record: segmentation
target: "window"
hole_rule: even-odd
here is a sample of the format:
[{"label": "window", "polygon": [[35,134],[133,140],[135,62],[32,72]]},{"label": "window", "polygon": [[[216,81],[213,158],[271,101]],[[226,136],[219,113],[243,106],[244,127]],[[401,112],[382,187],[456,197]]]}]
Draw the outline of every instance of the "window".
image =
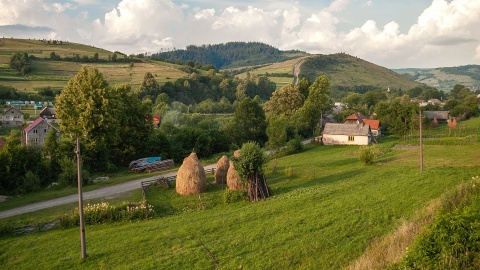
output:
[{"label": "window", "polygon": [[35,128],[33,131],[34,134],[37,134],[38,132]]},{"label": "window", "polygon": [[47,129],[44,129],[44,133],[47,133]]},{"label": "window", "polygon": [[354,136],[348,136],[348,141],[354,141]]}]

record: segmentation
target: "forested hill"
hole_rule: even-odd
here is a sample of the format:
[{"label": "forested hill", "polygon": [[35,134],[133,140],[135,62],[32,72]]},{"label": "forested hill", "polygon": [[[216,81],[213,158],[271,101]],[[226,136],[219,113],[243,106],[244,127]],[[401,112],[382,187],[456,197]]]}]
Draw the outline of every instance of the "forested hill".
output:
[{"label": "forested hill", "polygon": [[258,42],[229,42],[224,44],[206,45],[199,46],[191,45],[184,50],[177,50],[158,53],[151,56],[152,59],[175,61],[179,60],[183,63],[189,61],[202,64],[212,64],[218,69],[249,66],[260,65],[270,63],[280,62],[306,55],[307,53],[299,51],[282,51],[272,46]]}]

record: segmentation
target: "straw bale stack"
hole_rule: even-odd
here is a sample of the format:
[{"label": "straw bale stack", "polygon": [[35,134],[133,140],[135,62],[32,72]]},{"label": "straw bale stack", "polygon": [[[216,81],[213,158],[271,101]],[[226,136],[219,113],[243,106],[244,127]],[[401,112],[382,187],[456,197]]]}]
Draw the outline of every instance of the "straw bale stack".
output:
[{"label": "straw bale stack", "polygon": [[186,158],[185,158],[181,166],[178,171],[176,179],[176,192],[181,195],[198,194],[206,190],[206,175],[203,167],[199,161],[197,155],[193,152]]},{"label": "straw bale stack", "polygon": [[228,169],[229,167],[229,160],[227,156],[225,155],[223,155],[219,160],[216,165],[215,173],[214,176],[215,180],[214,181],[215,184],[225,184],[226,182]]},{"label": "straw bale stack", "polygon": [[231,190],[243,190],[244,188],[244,186],[242,180],[240,179],[236,170],[234,167],[234,164],[231,160],[230,163],[227,173],[227,187]]}]

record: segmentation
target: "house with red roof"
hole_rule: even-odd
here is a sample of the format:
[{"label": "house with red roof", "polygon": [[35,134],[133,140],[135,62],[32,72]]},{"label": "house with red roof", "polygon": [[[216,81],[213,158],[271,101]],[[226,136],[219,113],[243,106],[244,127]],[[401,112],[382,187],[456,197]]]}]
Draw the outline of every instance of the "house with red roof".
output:
[{"label": "house with red roof", "polygon": [[361,112],[357,112],[347,117],[343,122],[345,124],[358,124],[363,123],[363,119],[367,119],[366,118]]},{"label": "house with red roof", "polygon": [[52,129],[58,132],[58,131],[55,127],[48,123],[46,119],[39,117],[26,128],[22,132],[22,144],[27,145],[32,145],[43,146],[48,133]]},{"label": "house with red roof", "polygon": [[347,124],[362,124],[362,123],[370,126],[370,128],[371,132],[374,137],[377,137],[381,136],[381,128],[379,120],[370,119],[366,117],[362,114],[362,113],[358,112],[347,117],[345,121],[342,123]]},{"label": "house with red roof", "polygon": [[380,122],[379,120],[369,119],[363,119],[362,122],[370,126],[371,131],[374,137],[380,137],[381,135],[381,129]]}]

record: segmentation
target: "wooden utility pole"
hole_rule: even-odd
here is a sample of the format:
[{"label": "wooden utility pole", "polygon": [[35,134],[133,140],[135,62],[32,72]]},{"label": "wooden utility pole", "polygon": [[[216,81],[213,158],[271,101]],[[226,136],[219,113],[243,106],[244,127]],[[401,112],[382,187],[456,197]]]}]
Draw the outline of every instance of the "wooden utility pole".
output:
[{"label": "wooden utility pole", "polygon": [[77,162],[78,190],[78,201],[79,205],[78,207],[79,217],[80,227],[81,247],[81,253],[82,259],[85,259],[87,255],[86,252],[85,233],[84,214],[83,205],[82,184],[81,165],[80,146],[79,139],[77,136],[76,141],[76,148],[75,150],[77,158]]},{"label": "wooden utility pole", "polygon": [[423,142],[422,125],[422,113],[420,108],[419,121],[420,125],[418,126],[420,127],[419,130],[420,136],[419,134],[419,139],[420,157],[420,172],[423,172]]}]

